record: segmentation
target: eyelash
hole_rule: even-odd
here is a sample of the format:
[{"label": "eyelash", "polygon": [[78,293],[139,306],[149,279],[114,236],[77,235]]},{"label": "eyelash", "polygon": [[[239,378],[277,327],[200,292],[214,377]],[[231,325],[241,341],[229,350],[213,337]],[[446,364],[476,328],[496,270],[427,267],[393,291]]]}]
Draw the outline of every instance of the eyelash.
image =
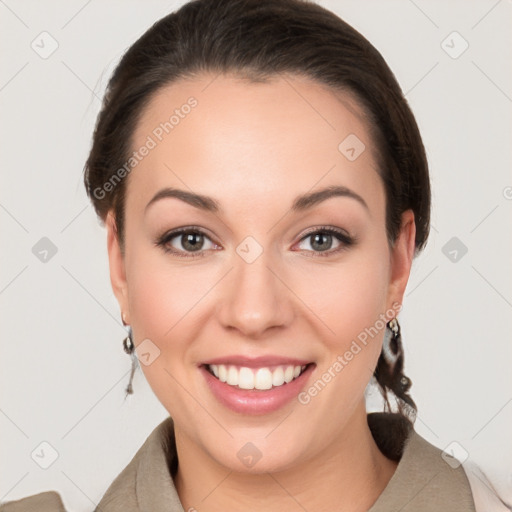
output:
[{"label": "eyelash", "polygon": [[[170,249],[167,245],[172,239],[184,234],[200,234],[209,239],[209,235],[201,229],[194,226],[189,226],[170,231],[165,233],[155,241],[155,245],[162,248],[166,253],[170,253],[178,257],[189,258],[205,257],[205,250],[195,252],[179,251],[174,249]],[[347,235],[344,231],[328,226],[322,226],[311,231],[305,234],[299,242],[301,242],[316,234],[329,234],[334,236],[341,244],[337,249],[322,251],[305,251],[315,253],[314,257],[325,257],[334,255],[346,250],[357,243],[357,238],[352,236]]]}]

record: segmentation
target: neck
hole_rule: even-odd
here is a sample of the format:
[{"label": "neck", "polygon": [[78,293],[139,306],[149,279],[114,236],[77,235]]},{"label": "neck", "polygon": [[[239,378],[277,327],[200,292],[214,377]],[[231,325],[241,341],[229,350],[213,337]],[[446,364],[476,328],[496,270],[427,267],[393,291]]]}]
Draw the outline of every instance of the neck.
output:
[{"label": "neck", "polygon": [[264,510],[271,512],[295,509],[322,511],[343,510],[347,512],[366,512],[375,502],[393,475],[398,464],[385,457],[378,449],[367,423],[364,402],[337,438],[325,450],[306,462],[300,462],[292,468],[280,472],[257,474],[235,472],[217,463],[176,428],[176,436],[179,464],[175,480],[176,489],[185,510],[199,510],[207,512],[241,509],[248,512]]}]

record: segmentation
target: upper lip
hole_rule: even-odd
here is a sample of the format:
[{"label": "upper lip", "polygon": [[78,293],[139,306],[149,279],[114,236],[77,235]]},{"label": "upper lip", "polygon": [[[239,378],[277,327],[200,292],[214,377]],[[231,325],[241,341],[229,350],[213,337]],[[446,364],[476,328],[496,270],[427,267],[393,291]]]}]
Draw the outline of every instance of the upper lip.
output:
[{"label": "upper lip", "polygon": [[242,355],[229,355],[227,356],[210,359],[202,363],[204,365],[218,365],[220,364],[238,366],[243,367],[256,368],[274,366],[300,366],[307,365],[313,361],[309,360],[295,358],[280,356],[269,355],[250,358]]}]

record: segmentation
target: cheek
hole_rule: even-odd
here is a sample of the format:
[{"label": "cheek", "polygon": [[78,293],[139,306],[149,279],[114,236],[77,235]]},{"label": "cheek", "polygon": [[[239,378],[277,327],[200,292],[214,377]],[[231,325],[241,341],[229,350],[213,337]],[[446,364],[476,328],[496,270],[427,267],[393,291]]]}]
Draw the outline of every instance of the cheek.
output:
[{"label": "cheek", "polygon": [[[343,359],[343,371],[336,374],[337,400],[348,403],[364,388],[378,359],[385,323],[380,322],[378,333],[373,333],[380,314],[385,313],[389,258],[377,239],[356,250],[349,251],[335,263],[306,260],[302,264],[282,269],[286,282],[294,282],[293,293],[282,296],[281,300],[289,301],[297,312],[297,324],[289,327],[311,334],[323,358],[318,363],[318,375],[330,370],[340,355]],[[194,341],[201,338],[203,331],[215,322],[215,312],[208,292],[221,293],[223,284],[219,282],[226,269],[209,264],[171,265],[168,259],[154,248],[128,247],[126,266],[129,294],[130,316],[136,344],[147,338],[156,345],[160,355],[150,366],[140,365],[156,395],[163,399],[172,395],[175,402],[182,393],[169,373],[180,382],[189,381]],[[326,392],[320,402],[333,400]],[[170,410],[171,404],[163,404]]]},{"label": "cheek", "polygon": [[325,356],[319,361],[315,380],[311,394],[306,390],[303,403],[314,400],[319,410],[330,410],[329,414],[338,415],[337,421],[342,421],[344,415],[360,400],[376,366],[381,351],[381,347],[386,325],[385,319],[389,266],[387,253],[377,244],[372,248],[361,249],[346,257],[340,264],[330,267],[320,266],[304,274],[300,280],[301,288],[299,292],[308,306],[321,321],[323,336],[321,337]]},{"label": "cheek", "polygon": [[132,322],[142,336],[162,340],[171,336],[176,324],[185,316],[196,294],[183,275],[160,271],[158,267],[144,264],[143,260],[139,259],[136,267],[128,278],[130,311]]},{"label": "cheek", "polygon": [[150,387],[166,409],[173,412],[189,410],[186,401],[188,395],[184,393],[180,383],[190,382],[188,373],[191,368],[189,354],[190,340],[196,337],[194,329],[198,329],[200,322],[189,322],[197,312],[209,281],[214,279],[202,278],[194,270],[184,271],[165,263],[165,257],[156,255],[154,250],[132,250],[132,264],[127,264],[127,280],[129,284],[129,298],[130,316],[135,342],[141,363],[145,363],[141,355],[144,342],[150,353],[156,355],[149,365],[139,364]]},{"label": "cheek", "polygon": [[143,244],[134,245],[127,248],[126,277],[128,284],[130,315],[135,333],[136,328],[141,336],[162,340],[173,339],[173,332],[180,329],[180,323],[193,309],[207,289],[211,280],[213,285],[213,276],[208,277],[201,266],[193,265],[170,264],[173,260],[165,254],[162,249]]},{"label": "cheek", "polygon": [[297,293],[304,301],[314,314],[323,321],[332,341],[333,348],[341,349],[347,341],[354,339],[361,332],[375,324],[380,314],[385,312],[386,306],[389,267],[387,255],[376,251],[358,250],[335,265],[328,267],[323,265],[311,266],[296,279],[297,287]]},{"label": "cheek", "polygon": [[304,405],[309,414],[327,415],[334,425],[343,425],[349,415],[358,405],[363,398],[365,390],[372,376],[380,354],[386,323],[384,319],[386,294],[382,284],[388,268],[384,265],[380,266],[374,262],[371,267],[364,260],[361,264],[361,272],[357,272],[358,265],[348,267],[343,271],[339,271],[323,286],[323,293],[312,294],[312,308],[328,328],[322,331],[327,334],[322,337],[323,355],[315,370],[315,375],[310,384],[299,397],[299,402]]},{"label": "cheek", "polygon": [[[334,349],[339,350],[366,329],[371,327],[385,310],[389,272],[389,258],[380,241],[367,239],[364,247],[349,251],[337,262],[324,263],[320,261],[306,260],[292,267],[282,269],[286,280],[294,283],[294,295],[300,299],[294,306],[302,310],[301,316],[309,316],[312,323],[324,325],[323,333],[329,333],[323,341],[332,344]],[[207,294],[215,288],[215,294],[223,287],[218,282],[223,273],[223,268],[201,262],[183,265],[171,265],[165,256],[158,250],[133,246],[126,252],[130,255],[126,266],[129,295],[130,316],[136,341],[148,338],[158,344],[173,343],[173,351],[179,350],[179,339],[191,339],[191,331],[207,321],[205,306],[209,302]],[[281,300],[297,301],[292,297],[281,297]],[[186,328],[186,335],[182,332]]]},{"label": "cheek", "polygon": [[207,321],[208,313],[206,307],[209,292],[214,289],[219,279],[218,269],[199,264],[172,265],[165,254],[153,248],[131,248],[131,258],[127,262],[127,274],[130,314],[136,344],[148,338],[161,352],[156,364],[143,368],[145,374],[155,373],[159,367],[166,368],[174,374],[182,374],[185,368],[191,361],[190,347],[194,339],[198,338]]}]

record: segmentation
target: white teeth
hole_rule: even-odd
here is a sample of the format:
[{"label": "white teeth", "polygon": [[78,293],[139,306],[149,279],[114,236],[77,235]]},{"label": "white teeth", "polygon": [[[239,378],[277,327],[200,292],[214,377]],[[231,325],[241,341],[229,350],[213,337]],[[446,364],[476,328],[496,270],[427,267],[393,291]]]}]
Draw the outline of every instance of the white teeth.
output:
[{"label": "white teeth", "polygon": [[282,367],[277,367],[272,374],[272,385],[275,386],[279,386],[283,385],[285,381],[284,378],[284,371]]},{"label": "white teeth", "polygon": [[239,378],[239,373],[237,369],[232,366],[228,368],[227,374],[227,378],[226,383],[230,385],[237,386],[238,384]]},{"label": "white teeth", "polygon": [[284,378],[286,383],[288,383],[292,381],[293,380],[294,368],[293,366],[287,366],[284,373]]},{"label": "white teeth", "polygon": [[239,369],[238,382],[238,386],[243,389],[254,389],[255,385],[255,377],[253,371],[249,368],[243,367]]},{"label": "white teeth", "polygon": [[257,371],[255,377],[255,388],[260,390],[271,389],[272,387],[272,375],[271,371],[267,368],[262,368]]},{"label": "white teeth", "polygon": [[289,365],[276,367],[272,370],[266,367],[255,369],[244,367],[229,366],[221,364],[219,365],[209,365],[209,369],[221,382],[225,382],[232,386],[237,386],[242,389],[250,390],[252,389],[263,390],[267,390],[273,387],[278,387],[290,382],[295,378],[297,378],[306,367],[306,365],[300,366]]},{"label": "white teeth", "polygon": [[223,365],[219,365],[218,368],[218,377],[221,382],[226,382],[227,378],[227,370],[225,366]]}]

